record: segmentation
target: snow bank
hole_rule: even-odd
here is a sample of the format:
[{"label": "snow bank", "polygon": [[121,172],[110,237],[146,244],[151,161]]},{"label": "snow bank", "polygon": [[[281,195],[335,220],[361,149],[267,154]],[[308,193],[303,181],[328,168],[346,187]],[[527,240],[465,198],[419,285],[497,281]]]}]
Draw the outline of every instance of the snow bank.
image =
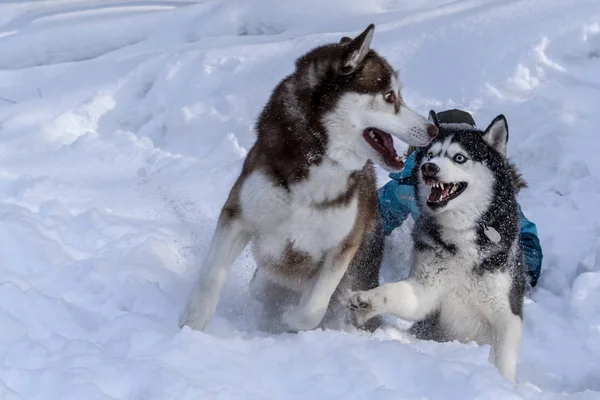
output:
[{"label": "snow bank", "polygon": [[[176,1],[69,0],[58,2],[0,2],[0,326],[0,399],[57,399],[402,398],[464,399],[471,398],[600,399],[600,181],[599,139],[594,122],[600,100],[600,8],[595,0],[431,1],[278,2],[267,0],[204,2]],[[501,112],[507,116],[510,132],[509,153],[530,183],[519,197],[525,213],[538,227],[544,252],[543,276],[525,308],[525,327],[516,388],[512,388],[487,361],[488,348],[471,344],[418,342],[393,326],[369,336],[325,331],[271,337],[254,329],[256,307],[244,289],[255,265],[247,250],[234,264],[216,315],[206,333],[177,328],[177,318],[203,257],[220,208],[254,139],[253,124],[274,85],[292,70],[294,59],[314,46],[357,33],[373,21],[377,26],[373,46],[401,71],[405,100],[420,113],[457,106],[471,111],[479,125],[485,125]],[[388,239],[383,281],[405,275],[408,222]],[[381,185],[387,181],[386,174],[378,170]]]}]

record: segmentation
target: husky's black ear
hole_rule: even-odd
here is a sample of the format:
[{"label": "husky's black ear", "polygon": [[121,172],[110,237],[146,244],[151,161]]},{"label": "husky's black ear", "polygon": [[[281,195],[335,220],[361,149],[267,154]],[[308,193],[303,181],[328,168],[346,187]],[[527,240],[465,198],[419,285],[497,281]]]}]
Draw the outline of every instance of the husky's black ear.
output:
[{"label": "husky's black ear", "polygon": [[428,117],[428,120],[434,124],[438,129],[439,127],[439,122],[437,116],[437,115],[434,110],[430,110]]},{"label": "husky's black ear", "polygon": [[375,27],[374,24],[370,24],[361,34],[354,39],[349,41],[342,38],[341,43],[344,43],[346,47],[343,52],[342,58],[342,63],[339,69],[339,73],[345,75],[353,73],[361,64],[370,50],[370,44],[371,44]]},{"label": "husky's black ear", "polygon": [[500,114],[494,119],[484,132],[482,136],[485,142],[490,146],[499,152],[502,156],[506,157],[506,152],[507,144],[509,136],[508,127],[506,119],[504,115]]}]

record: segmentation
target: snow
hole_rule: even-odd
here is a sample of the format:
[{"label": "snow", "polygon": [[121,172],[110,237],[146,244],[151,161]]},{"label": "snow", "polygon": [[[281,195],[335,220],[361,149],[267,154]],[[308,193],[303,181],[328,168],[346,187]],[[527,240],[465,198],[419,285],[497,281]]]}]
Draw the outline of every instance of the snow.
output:
[{"label": "snow", "polygon": [[[597,0],[410,0],[280,2],[272,0],[185,1],[85,0],[0,0],[0,399],[65,399],[422,399],[600,399],[600,136],[596,125],[600,91],[600,5]],[[458,106],[472,112],[479,125],[486,126],[499,112],[506,115],[510,131],[509,153],[530,184],[518,198],[526,215],[537,224],[544,253],[543,276],[525,307],[524,333],[516,387],[511,387],[487,361],[489,347],[472,344],[419,342],[392,325],[369,336],[322,330],[293,335],[268,335],[254,329],[255,305],[244,290],[255,265],[247,250],[234,264],[214,319],[206,332],[177,328],[177,319],[197,274],[219,211],[254,139],[253,123],[276,83],[292,70],[294,59],[314,46],[360,32],[371,22],[376,24],[373,46],[401,71],[405,101],[420,113]],[[408,222],[387,239],[383,281],[397,279],[405,273]],[[386,174],[379,169],[379,184],[387,182]]]}]

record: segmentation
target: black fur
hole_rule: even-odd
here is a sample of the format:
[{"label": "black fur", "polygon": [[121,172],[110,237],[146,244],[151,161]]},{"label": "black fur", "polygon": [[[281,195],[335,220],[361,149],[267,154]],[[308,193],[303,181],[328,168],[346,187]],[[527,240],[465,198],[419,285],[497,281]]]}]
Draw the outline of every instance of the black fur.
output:
[{"label": "black fur", "polygon": [[[443,124],[438,126],[439,130],[438,137],[427,147],[418,149],[415,159],[415,166],[412,172],[414,181],[417,182],[421,163],[431,147],[438,142],[442,142],[451,136],[451,142],[456,143],[466,150],[473,161],[485,164],[492,172],[494,179],[492,201],[488,209],[477,221],[477,236],[476,243],[484,257],[481,263],[473,266],[473,272],[480,275],[510,268],[513,278],[509,298],[512,312],[522,318],[523,297],[525,289],[525,274],[524,263],[518,243],[520,221],[512,167],[504,156],[491,148],[482,137],[483,132],[477,129],[466,129],[446,128]],[[444,243],[440,237],[440,228],[435,221],[435,217],[423,211],[428,206],[420,201],[419,185],[415,185],[415,195],[421,211],[413,232],[416,249],[431,246],[421,240],[424,235],[449,255],[456,253],[456,246],[451,243]],[[493,243],[484,233],[485,227],[492,227],[501,235],[500,243]],[[415,325],[414,333],[426,331],[425,326],[435,326],[435,321],[430,320],[433,316],[429,316],[427,320]]]},{"label": "black fur", "polygon": [[[455,245],[451,243],[447,243],[441,239],[440,227],[432,218],[418,218],[415,222],[415,227],[413,231],[413,239],[415,248],[419,251],[423,251],[423,250],[440,248],[452,255],[456,255],[457,249]],[[433,242],[433,245],[422,240],[425,235]],[[418,235],[414,234],[418,231]]]}]

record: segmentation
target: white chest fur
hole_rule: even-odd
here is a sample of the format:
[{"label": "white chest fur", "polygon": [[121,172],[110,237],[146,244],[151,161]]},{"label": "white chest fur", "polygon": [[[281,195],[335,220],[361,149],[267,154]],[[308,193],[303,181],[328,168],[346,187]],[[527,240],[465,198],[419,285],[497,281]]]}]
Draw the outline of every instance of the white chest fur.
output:
[{"label": "white chest fur", "polygon": [[418,275],[424,279],[424,283],[437,292],[439,299],[440,322],[444,330],[451,340],[466,342],[473,340],[481,344],[489,344],[491,339],[489,321],[493,321],[500,307],[505,307],[508,300],[508,293],[510,286],[509,272],[486,273],[481,275],[472,270],[480,261],[480,257],[475,240],[475,229],[464,231],[459,235],[454,232],[442,231],[442,239],[449,243],[453,243],[459,251],[453,255],[444,255],[443,262],[433,251],[416,252]]},{"label": "white chest fur", "polygon": [[324,253],[340,244],[349,233],[354,225],[358,210],[358,199],[355,195],[347,204],[328,207],[315,207],[316,204],[334,200],[348,189],[349,172],[330,162],[324,162],[320,166],[311,168],[308,179],[291,185],[289,190],[274,185],[272,181],[260,171],[252,172],[243,184],[240,195],[241,208],[244,220],[251,224],[255,233],[253,241],[255,252],[262,258],[279,259],[289,243],[294,249],[310,254],[315,261],[320,260]]}]

